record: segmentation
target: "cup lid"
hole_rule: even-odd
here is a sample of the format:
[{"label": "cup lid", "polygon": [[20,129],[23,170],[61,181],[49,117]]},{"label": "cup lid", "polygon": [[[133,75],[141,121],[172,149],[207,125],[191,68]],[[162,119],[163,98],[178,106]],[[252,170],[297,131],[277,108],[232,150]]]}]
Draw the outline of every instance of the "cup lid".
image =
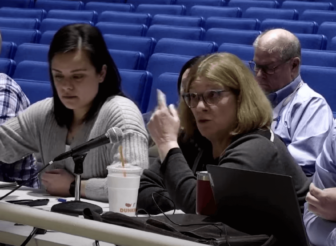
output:
[{"label": "cup lid", "polygon": [[120,173],[124,172],[129,173],[135,173],[140,174],[140,173],[142,169],[141,167],[136,166],[128,164],[125,164],[125,167],[121,166],[123,165],[119,163],[120,164],[111,165],[107,167],[108,172],[111,173]]}]

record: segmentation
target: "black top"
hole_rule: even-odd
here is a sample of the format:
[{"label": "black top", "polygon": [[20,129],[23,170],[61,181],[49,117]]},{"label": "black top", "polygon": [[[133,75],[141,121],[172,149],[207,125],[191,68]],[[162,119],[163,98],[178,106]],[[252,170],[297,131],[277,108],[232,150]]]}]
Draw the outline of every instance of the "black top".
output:
[{"label": "black top", "polygon": [[[152,194],[156,192],[168,197],[175,203],[176,208],[180,209],[186,213],[196,213],[196,171],[206,170],[206,165],[212,164],[234,168],[286,175],[291,176],[302,213],[305,201],[305,197],[309,189],[310,179],[306,177],[302,170],[292,157],[283,142],[275,134],[272,142],[272,135],[269,130],[257,130],[250,133],[236,136],[226,150],[224,155],[218,160],[213,160],[211,144],[206,140],[198,137],[197,143],[190,141],[186,143],[179,141],[180,148],[175,148],[170,150],[162,164],[158,160],[145,170],[141,178],[138,199],[138,208],[144,209],[149,213],[153,214],[162,213],[153,201]],[[167,199],[158,195],[154,195],[156,201],[163,211],[168,211],[173,209],[173,204]]]}]

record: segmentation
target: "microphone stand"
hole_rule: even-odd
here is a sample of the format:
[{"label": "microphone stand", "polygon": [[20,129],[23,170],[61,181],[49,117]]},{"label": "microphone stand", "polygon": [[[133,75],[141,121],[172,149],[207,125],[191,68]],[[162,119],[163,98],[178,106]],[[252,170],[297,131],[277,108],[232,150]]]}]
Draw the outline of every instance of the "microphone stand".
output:
[{"label": "microphone stand", "polygon": [[75,177],[75,199],[76,200],[63,203],[57,204],[51,207],[51,211],[54,212],[70,215],[76,216],[79,215],[83,215],[83,211],[86,207],[87,208],[100,214],[103,212],[102,208],[94,204],[89,203],[80,201],[81,187],[81,175],[83,172],[83,163],[86,156],[86,152],[85,154],[77,155],[72,157],[74,161],[75,165],[74,169]]}]

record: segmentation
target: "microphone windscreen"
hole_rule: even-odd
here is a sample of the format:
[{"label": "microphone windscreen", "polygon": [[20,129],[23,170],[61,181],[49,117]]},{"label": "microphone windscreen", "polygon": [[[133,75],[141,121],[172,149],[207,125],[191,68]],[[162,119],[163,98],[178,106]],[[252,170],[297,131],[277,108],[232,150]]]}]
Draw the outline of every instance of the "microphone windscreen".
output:
[{"label": "microphone windscreen", "polygon": [[123,133],[120,128],[114,127],[110,128],[107,132],[106,135],[110,140],[111,143],[114,143],[121,142],[123,137]]}]

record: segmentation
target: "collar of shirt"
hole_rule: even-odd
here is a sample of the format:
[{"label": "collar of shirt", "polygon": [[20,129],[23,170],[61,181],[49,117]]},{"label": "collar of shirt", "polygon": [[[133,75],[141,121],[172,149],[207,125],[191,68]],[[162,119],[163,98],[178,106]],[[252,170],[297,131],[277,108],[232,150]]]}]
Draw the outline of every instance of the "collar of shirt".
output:
[{"label": "collar of shirt", "polygon": [[286,86],[282,88],[275,92],[268,94],[267,96],[273,107],[275,107],[282,101],[292,93],[293,93],[301,81],[301,76],[299,75],[298,77]]}]

